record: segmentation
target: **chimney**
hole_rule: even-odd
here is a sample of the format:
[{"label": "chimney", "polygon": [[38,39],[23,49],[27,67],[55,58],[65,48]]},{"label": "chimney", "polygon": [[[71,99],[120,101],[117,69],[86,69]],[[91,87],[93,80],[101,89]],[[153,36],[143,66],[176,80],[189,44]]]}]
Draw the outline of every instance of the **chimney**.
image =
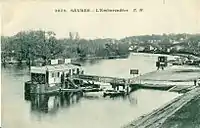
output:
[{"label": "chimney", "polygon": [[58,59],[54,59],[49,62],[51,63],[49,64],[54,65],[58,64]]},{"label": "chimney", "polygon": [[67,64],[71,63],[71,59],[65,59],[65,64]]}]

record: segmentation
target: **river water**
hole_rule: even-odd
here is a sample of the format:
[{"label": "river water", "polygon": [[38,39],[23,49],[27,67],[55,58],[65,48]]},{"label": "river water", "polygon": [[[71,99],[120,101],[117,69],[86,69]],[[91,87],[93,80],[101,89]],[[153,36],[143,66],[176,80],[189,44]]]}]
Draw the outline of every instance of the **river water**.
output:
[{"label": "river water", "polygon": [[[99,98],[84,97],[74,96],[69,99],[69,96],[35,96],[32,101],[28,101],[24,99],[24,82],[30,79],[29,73],[27,68],[19,67],[8,67],[2,68],[1,74],[2,100],[2,127],[7,128],[36,128],[34,127],[41,128],[114,128],[119,127],[130,122],[138,117],[155,109],[163,105],[179,95],[177,93],[154,90],[138,90],[132,93],[128,97],[122,98],[116,98],[114,99],[98,97]],[[102,60],[90,62],[88,61],[83,63],[85,70],[85,74],[100,75],[111,76],[127,78],[132,76],[129,75],[129,69],[139,69],[140,73],[143,74],[151,71],[156,70],[155,63],[157,59],[157,55],[143,54],[131,54],[128,59]]]}]

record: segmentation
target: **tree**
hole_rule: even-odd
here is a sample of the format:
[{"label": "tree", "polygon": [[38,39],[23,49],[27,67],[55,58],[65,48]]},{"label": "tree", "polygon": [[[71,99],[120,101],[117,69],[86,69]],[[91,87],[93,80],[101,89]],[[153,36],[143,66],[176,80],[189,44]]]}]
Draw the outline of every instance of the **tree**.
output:
[{"label": "tree", "polygon": [[7,38],[7,43],[5,40],[3,46],[4,50],[8,53],[12,53],[10,52],[13,51],[16,53],[13,55],[21,64],[22,60],[26,60],[29,65],[30,65],[30,62],[37,58],[42,58],[44,62],[45,65],[49,59],[55,58],[62,53],[64,48],[63,47],[61,43],[55,38],[55,33],[50,31],[47,32],[39,30],[40,31],[23,31],[18,33],[10,39],[8,40]]},{"label": "tree", "polygon": [[58,57],[58,55],[62,53],[64,49],[61,43],[59,43],[59,42],[55,37],[55,33],[50,31],[48,32],[42,31],[38,31],[34,33],[36,38],[37,39],[35,43],[36,45],[33,47],[32,52],[34,56],[38,57],[43,59],[44,63],[43,65],[46,65],[49,60]]}]

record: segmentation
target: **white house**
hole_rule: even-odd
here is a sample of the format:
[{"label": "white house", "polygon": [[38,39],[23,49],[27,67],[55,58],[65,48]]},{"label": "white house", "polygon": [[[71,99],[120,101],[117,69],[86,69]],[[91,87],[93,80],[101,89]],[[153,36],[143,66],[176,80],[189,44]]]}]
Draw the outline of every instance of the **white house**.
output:
[{"label": "white house", "polygon": [[32,66],[31,69],[31,81],[34,82],[45,84],[48,84],[50,86],[54,86],[56,84],[61,83],[62,76],[62,74],[64,78],[70,76],[79,74],[83,74],[83,70],[81,66],[75,65],[70,63],[60,64],[53,63],[53,65],[39,66]]}]

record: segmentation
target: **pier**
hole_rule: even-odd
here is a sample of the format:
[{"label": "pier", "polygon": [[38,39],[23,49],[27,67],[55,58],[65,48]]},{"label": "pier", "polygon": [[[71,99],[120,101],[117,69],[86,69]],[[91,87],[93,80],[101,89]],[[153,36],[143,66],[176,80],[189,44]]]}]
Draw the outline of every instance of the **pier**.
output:
[{"label": "pier", "polygon": [[[104,93],[110,93],[110,95],[114,93],[121,94],[121,92],[115,92],[119,90],[120,85],[124,89],[124,93],[128,94],[133,91],[139,89],[151,89],[164,90],[174,92],[184,93],[189,91],[194,88],[194,80],[199,78],[200,69],[196,69],[191,67],[186,67],[182,68],[182,66],[169,67],[164,70],[157,70],[140,75],[136,77],[128,78],[109,77],[105,76],[91,75],[84,74],[79,72],[83,72],[80,66],[72,65],[69,64],[65,65],[60,65],[42,67],[41,69],[33,68],[32,76],[32,80],[25,83],[25,92],[35,93],[42,94],[50,93],[65,92],[81,92],[85,93],[90,92],[107,91],[101,88],[101,85],[95,85],[95,82],[106,83],[110,83],[106,86],[111,86],[113,89],[113,91],[108,91]],[[36,81],[39,80],[39,83]]]},{"label": "pier", "polygon": [[[199,97],[200,87],[199,81],[196,85],[195,81],[200,78],[200,69],[192,66],[169,66],[162,70],[156,70],[146,73],[141,74],[141,75],[137,73],[137,76],[128,78],[121,78],[115,77],[94,75],[90,75],[84,72],[80,66],[69,64],[64,64],[60,65],[50,65],[38,68],[34,67],[31,73],[31,80],[25,83],[25,93],[29,92],[29,95],[41,95],[45,94],[50,95],[57,94],[61,95],[66,94],[70,97],[77,94],[81,97],[92,92],[99,92],[103,93],[102,98],[109,96],[110,98],[119,97],[127,98],[130,93],[135,91],[139,89],[148,89],[161,90],[171,92],[176,92],[184,94],[173,100],[164,106],[146,115],[140,117],[136,120],[122,127],[128,128],[135,127],[141,128],[148,127],[156,127],[169,126],[164,122],[173,118],[172,115],[179,113],[179,110],[182,111],[181,109],[188,105],[192,100]],[[102,83],[109,83],[103,86],[106,88],[102,88]],[[107,89],[106,87],[111,87],[111,89]],[[118,88],[122,87],[122,89]]]},{"label": "pier", "polygon": [[105,83],[114,83],[121,84],[125,84],[127,79],[123,78],[111,77],[104,76],[90,75],[75,75],[77,76],[72,76],[73,79],[77,79],[84,80],[93,81]]},{"label": "pier", "polygon": [[[177,92],[184,93],[193,89],[194,87],[194,80],[198,79],[200,76],[200,71],[197,67],[196,69],[190,66],[189,66],[182,68],[181,67],[183,66],[176,66],[174,67],[169,67],[168,69],[159,71],[154,71],[147,73],[144,74],[140,76],[131,78],[124,78],[110,77],[91,75],[82,75],[74,76],[73,78],[85,80],[94,81],[98,82],[114,84],[118,86],[118,85],[122,85],[131,87],[131,89],[137,89],[141,88],[146,89],[153,89],[164,90],[173,92]],[[187,75],[187,79],[186,77]]]},{"label": "pier", "polygon": [[[35,78],[29,81],[27,86],[31,85],[33,89],[30,94],[38,99],[33,100],[36,108],[40,108],[38,97],[44,97],[50,95],[54,95],[50,99],[55,95],[59,96],[53,100],[56,102],[54,106],[51,105],[47,108],[53,108],[58,109],[56,107],[60,102],[57,105],[57,100],[61,100],[65,94],[67,101],[66,108],[69,102],[74,102],[74,97],[77,93],[80,97],[82,102],[82,107],[84,107],[88,104],[89,109],[85,109],[81,108],[78,112],[87,111],[87,113],[81,114],[75,118],[79,117],[82,115],[88,114],[92,108],[97,108],[97,106],[101,106],[97,109],[105,109],[105,115],[107,114],[107,110],[114,108],[118,104],[122,105],[122,108],[125,108],[124,104],[128,103],[127,104],[126,112],[120,108],[117,111],[113,110],[114,116],[119,116],[115,122],[118,122],[117,126],[121,126],[127,123],[126,127],[134,127],[134,121],[127,124],[132,119],[136,119],[144,114],[153,110],[156,108],[159,108],[159,102],[163,105],[164,103],[171,102],[171,100],[179,95],[184,95],[191,91],[195,90],[197,88],[193,81],[199,77],[199,69],[191,66],[168,66],[163,69],[165,70],[158,70],[154,67],[154,70],[150,70],[146,71],[139,67],[140,71],[138,75],[129,74],[129,69],[133,69],[134,65],[124,69],[125,68],[120,69],[113,73],[106,72],[102,72],[98,70],[95,73],[86,66],[87,71],[92,71],[90,72],[83,72],[82,74],[81,66],[74,65],[68,64],[59,65],[48,65],[40,68],[43,70],[32,70],[31,78]],[[162,111],[156,111],[160,114],[168,111],[170,112],[175,110],[166,108]],[[115,77],[115,74],[123,70],[124,73],[119,77]],[[148,125],[155,122],[160,121],[155,118],[152,122],[147,124]],[[155,114],[149,117],[154,119],[158,114]],[[65,114],[65,116],[68,115],[70,119],[74,114],[73,112],[72,115]],[[79,104],[71,106],[76,108]],[[144,107],[150,107],[153,106],[149,110]],[[108,100],[112,104],[107,105]],[[152,62],[151,66],[157,66],[155,65]],[[104,103],[104,107],[100,105]],[[170,93],[172,92],[179,92],[177,93]],[[139,108],[140,113],[137,112]],[[102,119],[105,117],[98,117]],[[122,67],[123,67],[123,63],[121,63]],[[118,66],[114,67],[118,69]],[[123,76],[129,76],[124,78]],[[171,104],[170,107],[174,107]],[[50,109],[47,111],[51,112]],[[94,75],[89,74],[93,73]],[[93,104],[96,103],[96,106]],[[127,90],[125,89],[130,88]]]}]

